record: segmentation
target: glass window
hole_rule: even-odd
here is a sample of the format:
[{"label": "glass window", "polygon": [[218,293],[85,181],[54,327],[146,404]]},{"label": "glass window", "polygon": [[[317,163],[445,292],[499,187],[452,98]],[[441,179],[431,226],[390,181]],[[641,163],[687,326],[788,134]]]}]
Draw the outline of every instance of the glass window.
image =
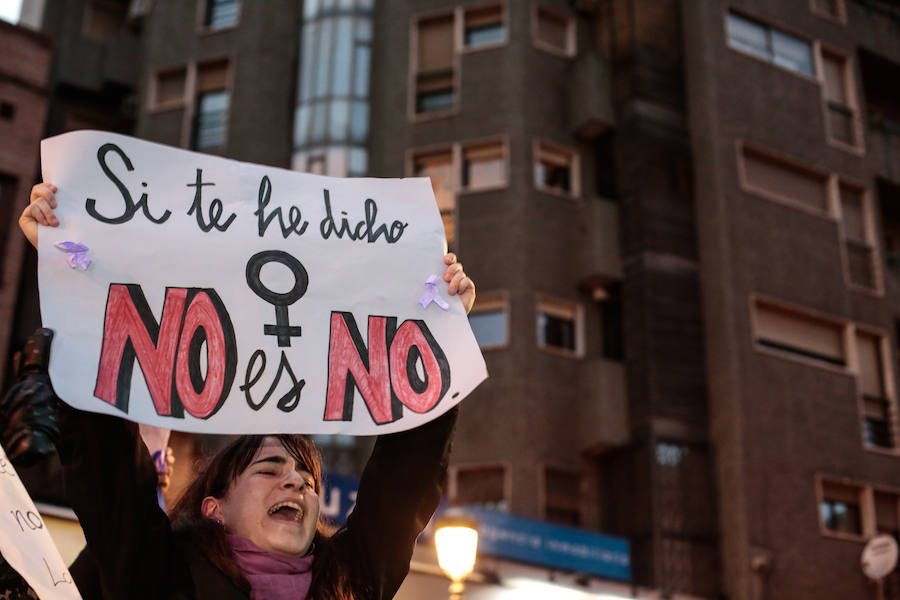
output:
[{"label": "glass window", "polygon": [[759,23],[750,20],[730,12],[727,17],[727,34],[729,46],[737,50],[767,61],[771,61],[772,57],[769,41],[768,28]]},{"label": "glass window", "polygon": [[542,45],[566,54],[572,54],[574,50],[574,20],[569,16],[543,7],[538,5],[536,15],[536,40]]},{"label": "glass window", "polygon": [[455,208],[455,191],[456,187],[454,177],[452,151],[448,149],[441,151],[425,153],[416,156],[414,160],[414,174],[417,176],[430,177],[439,209],[443,212]]},{"label": "glass window", "polygon": [[734,49],[786,69],[811,76],[814,76],[814,65],[811,45],[808,41],[786,33],[766,25],[733,13],[729,13],[726,22],[726,30],[729,46]]},{"label": "glass window", "polygon": [[358,18],[356,21],[356,34],[355,39],[360,42],[369,42],[372,38],[372,26],[371,21],[367,18]]},{"label": "glass window", "polygon": [[443,219],[448,244],[452,244],[455,234],[454,216],[455,204],[455,194],[457,188],[453,162],[453,153],[451,149],[429,152],[416,155],[413,160],[413,171],[416,176],[430,177],[432,184],[438,208]]},{"label": "glass window", "polygon": [[535,183],[538,188],[552,190],[573,194],[573,166],[575,158],[572,152],[540,142],[537,147],[537,155],[535,159]]},{"label": "glass window", "polygon": [[506,304],[501,300],[479,299],[469,316],[469,322],[479,346],[485,348],[506,346],[508,339],[508,321]]},{"label": "glass window", "polygon": [[154,106],[163,106],[178,105],[182,104],[185,98],[185,92],[186,70],[184,67],[170,71],[160,72],[156,74],[155,88],[155,96],[153,102]]},{"label": "glass window", "polygon": [[365,176],[367,173],[367,151],[362,148],[351,148],[349,152],[349,175],[355,177]]},{"label": "glass window", "polygon": [[215,91],[198,94],[194,142],[194,149],[201,151],[220,148],[225,145],[225,135],[229,101],[229,93],[223,89]]},{"label": "glass window", "polygon": [[861,488],[854,486],[830,482],[822,482],[822,502],[820,508],[820,515],[825,528],[830,531],[855,535],[862,535],[861,503],[860,504]]},{"label": "glass window", "polygon": [[318,40],[318,51],[316,56],[317,66],[317,81],[314,93],[314,97],[322,97],[328,95],[329,85],[329,76],[331,69],[332,44],[334,32],[334,24],[333,20],[326,20],[321,25],[320,34]]},{"label": "glass window", "polygon": [[756,334],[757,342],[762,346],[833,365],[846,366],[846,353],[844,339],[844,326],[837,322],[833,322],[810,315],[767,303],[757,299],[754,304]]},{"label": "glass window", "polygon": [[814,74],[812,48],[809,42],[773,29],[771,30],[774,62],[777,66],[811,76]]},{"label": "glass window", "polygon": [[544,473],[545,495],[545,517],[547,521],[553,522],[574,527],[578,527],[581,523],[580,500],[582,496],[580,487],[581,481],[581,475],[577,472],[551,467],[545,467]]},{"label": "glass window", "polygon": [[329,105],[325,102],[317,102],[313,104],[311,128],[311,142],[320,142],[325,139],[326,131],[326,126],[328,122],[328,111]]},{"label": "glass window", "polygon": [[319,0],[304,0],[304,19],[308,21],[313,19],[318,15]]},{"label": "glass window", "polygon": [[315,71],[318,64],[315,51],[319,27],[318,23],[308,23],[303,28],[303,53],[302,62],[301,85],[300,93],[302,102],[307,102],[312,96],[314,89],[313,82],[316,81],[315,76]]},{"label": "glass window", "polygon": [[367,102],[356,101],[352,103],[351,126],[351,141],[359,143],[365,142],[368,132],[368,120],[369,107]]},{"label": "glass window", "polygon": [[454,14],[449,14],[419,21],[417,28],[417,62],[415,107],[416,113],[424,113],[445,110],[453,107],[455,103],[454,76]]},{"label": "glass window", "polygon": [[503,185],[506,184],[504,152],[504,146],[499,142],[492,142],[483,144],[464,146],[463,153],[462,188],[472,190]]},{"label": "glass window", "polygon": [[852,90],[848,87],[847,74],[849,67],[848,60],[844,57],[824,50],[821,55],[823,71],[823,94],[825,103],[828,135],[833,140],[852,146],[857,146],[857,115],[851,103]]},{"label": "glass window", "polygon": [[90,0],[85,4],[83,16],[82,31],[86,38],[99,42],[109,42],[116,33],[125,26],[127,15],[127,7],[124,3],[112,2],[104,0]]},{"label": "glass window", "polygon": [[884,366],[882,357],[880,336],[857,331],[857,352],[859,367],[858,386],[861,391],[864,429],[863,430],[866,445],[888,448],[894,448],[893,421],[891,407],[892,403],[886,392]]},{"label": "glass window", "polygon": [[505,512],[507,508],[505,489],[506,468],[499,466],[477,466],[465,467],[461,466],[456,469],[454,503],[461,505],[474,505]]},{"label": "glass window", "polygon": [[840,181],[839,190],[841,209],[841,229],[843,234],[846,258],[847,277],[851,283],[870,289],[877,289],[879,276],[874,244],[871,240],[867,225],[868,211],[864,189]]},{"label": "glass window", "polygon": [[306,144],[308,140],[310,107],[309,105],[301,105],[295,112],[295,127],[294,136],[295,144],[299,146]]},{"label": "glass window", "polygon": [[541,301],[538,305],[537,321],[538,337],[538,346],[542,348],[552,348],[565,351],[569,353],[580,353],[579,332],[579,308],[577,304],[559,301]]},{"label": "glass window", "polygon": [[494,6],[466,10],[464,17],[464,43],[466,47],[470,48],[497,43],[504,41],[506,36],[503,20],[502,7],[498,5]]},{"label": "glass window", "polygon": [[349,120],[349,103],[344,100],[336,100],[331,103],[330,114],[330,124],[329,135],[330,139],[336,141],[346,139]]},{"label": "glass window", "polygon": [[421,76],[417,79],[418,85],[418,91],[416,97],[416,113],[422,113],[433,112],[452,108],[455,103],[455,92],[453,88],[452,76],[441,76]]},{"label": "glass window", "polygon": [[351,69],[352,53],[353,49],[352,32],[353,21],[348,17],[342,17],[337,20],[337,32],[332,79],[332,94],[338,96],[346,96],[350,94]]},{"label": "glass window", "polygon": [[370,61],[370,48],[366,45],[357,45],[355,51],[355,60],[354,95],[362,97],[368,97]]},{"label": "glass window", "polygon": [[749,147],[743,147],[741,151],[743,160],[743,173],[746,185],[757,191],[769,194],[783,200],[791,201],[825,214],[829,213],[828,180],[827,174],[810,170],[775,158]]},{"label": "glass window", "polygon": [[237,24],[238,18],[238,0],[206,0],[206,9],[205,13],[204,24],[211,29],[219,29],[233,26]]}]

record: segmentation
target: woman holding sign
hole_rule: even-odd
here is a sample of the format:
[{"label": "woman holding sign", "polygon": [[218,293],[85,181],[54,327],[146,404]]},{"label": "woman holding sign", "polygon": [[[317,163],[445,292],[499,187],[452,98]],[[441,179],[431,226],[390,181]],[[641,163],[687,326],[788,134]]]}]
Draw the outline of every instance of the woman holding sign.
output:
[{"label": "woman holding sign", "polygon": [[[184,493],[168,517],[158,508],[155,491],[158,475],[134,424],[114,417],[83,412],[61,405],[59,418],[62,435],[60,451],[71,502],[86,535],[87,549],[71,569],[85,596],[113,599],[275,599],[392,599],[407,574],[415,540],[430,519],[440,499],[458,408],[413,430],[380,436],[361,478],[356,505],[345,526],[328,536],[319,517],[323,476],[318,451],[305,437],[297,435],[243,436],[217,454]],[[40,183],[32,189],[31,201],[18,222],[31,243],[37,246],[37,225],[57,226],[55,186]],[[474,303],[475,287],[453,254],[446,255],[444,277],[450,295],[459,295],[468,312]],[[98,579],[102,595],[90,585],[91,578]]]}]

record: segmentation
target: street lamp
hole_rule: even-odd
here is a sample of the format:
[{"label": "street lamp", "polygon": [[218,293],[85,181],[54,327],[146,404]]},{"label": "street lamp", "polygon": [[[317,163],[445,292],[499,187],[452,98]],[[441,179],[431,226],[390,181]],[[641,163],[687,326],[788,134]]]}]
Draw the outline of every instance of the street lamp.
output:
[{"label": "street lamp", "polygon": [[449,509],[436,523],[435,543],[440,567],[451,580],[449,588],[450,600],[464,600],[464,580],[473,570],[476,557],[478,537],[477,528],[477,522],[467,516],[458,509]]}]

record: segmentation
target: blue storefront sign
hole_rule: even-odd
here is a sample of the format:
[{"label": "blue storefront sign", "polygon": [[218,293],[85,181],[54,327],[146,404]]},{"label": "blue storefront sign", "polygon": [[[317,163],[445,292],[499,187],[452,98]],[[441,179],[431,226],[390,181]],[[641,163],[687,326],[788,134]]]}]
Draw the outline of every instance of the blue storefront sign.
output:
[{"label": "blue storefront sign", "polygon": [[479,521],[478,553],[608,578],[626,581],[630,581],[630,546],[628,540],[620,538],[513,516],[477,507],[465,506],[464,512]]},{"label": "blue storefront sign", "polygon": [[[554,525],[541,521],[517,517],[475,506],[464,506],[463,511],[478,521],[479,540],[477,553],[558,569],[630,582],[630,546],[627,539],[594,533],[578,529]],[[338,525],[343,524],[355,504],[359,482],[358,478],[337,473],[328,473],[320,500],[322,515]],[[438,516],[449,507],[442,501]],[[431,536],[426,530],[426,538]]]},{"label": "blue storefront sign", "polygon": [[355,504],[359,482],[358,478],[338,473],[328,473],[324,482],[320,502],[321,514],[335,524],[342,525],[346,522],[347,517]]}]

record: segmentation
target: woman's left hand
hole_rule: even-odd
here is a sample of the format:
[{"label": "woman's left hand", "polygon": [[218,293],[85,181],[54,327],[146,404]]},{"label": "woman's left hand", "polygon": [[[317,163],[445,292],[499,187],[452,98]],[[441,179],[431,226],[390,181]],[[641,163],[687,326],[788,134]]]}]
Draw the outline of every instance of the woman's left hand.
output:
[{"label": "woman's left hand", "polygon": [[448,265],[443,276],[444,280],[449,283],[448,288],[449,295],[459,295],[467,314],[470,312],[475,300],[475,284],[464,272],[462,264],[458,262],[456,255],[452,253],[447,253],[444,258],[444,262]]}]

